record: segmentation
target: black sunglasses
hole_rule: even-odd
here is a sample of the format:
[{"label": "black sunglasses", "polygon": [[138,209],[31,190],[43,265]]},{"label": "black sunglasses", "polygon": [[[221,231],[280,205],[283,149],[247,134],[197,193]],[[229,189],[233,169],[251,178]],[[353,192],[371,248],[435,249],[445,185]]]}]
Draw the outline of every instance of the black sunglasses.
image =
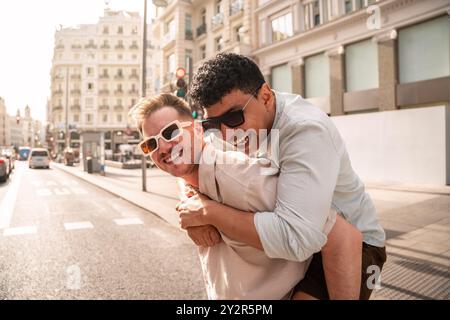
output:
[{"label": "black sunglasses", "polygon": [[261,87],[259,87],[254,94],[251,95],[251,96],[245,104],[243,108],[238,110],[231,109],[222,115],[217,117],[208,118],[201,121],[202,127],[205,132],[212,129],[216,129],[220,130],[222,124],[223,124],[230,128],[235,128],[241,125],[245,122],[244,111],[248,105],[252,98],[256,98],[253,96],[258,93],[258,92]]}]

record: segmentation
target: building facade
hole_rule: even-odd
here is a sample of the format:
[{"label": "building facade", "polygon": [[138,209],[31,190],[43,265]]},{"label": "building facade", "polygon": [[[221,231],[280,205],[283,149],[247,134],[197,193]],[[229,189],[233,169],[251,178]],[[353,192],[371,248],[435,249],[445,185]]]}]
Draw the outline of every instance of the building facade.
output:
[{"label": "building facade", "polygon": [[205,59],[211,57],[220,52],[233,52],[250,55],[251,51],[251,1],[237,0],[171,0],[166,7],[157,9],[157,15],[153,27],[153,36],[158,49],[159,63],[155,73],[158,91],[167,92],[172,92],[176,89],[175,82],[175,70],[180,67],[187,68],[188,57],[192,58],[194,72]]},{"label": "building facade", "polygon": [[254,0],[255,14],[252,31],[253,56],[261,68],[266,78],[276,90],[298,93],[330,115],[346,141],[353,164],[362,177],[369,181],[385,181],[440,185],[450,184],[450,111],[450,39],[450,3],[445,0],[382,0],[378,1],[362,0]]},{"label": "building facade", "polygon": [[9,117],[6,110],[5,101],[1,96],[0,98],[0,146],[10,146],[11,142],[10,131],[9,121]]},{"label": "building facade", "polygon": [[[104,14],[99,20],[97,24],[63,28],[55,32],[55,45],[51,76],[51,98],[48,104],[50,126],[49,130],[53,132],[55,151],[60,152],[64,149],[67,139],[72,147],[79,148],[80,134],[84,131],[95,131],[104,133],[105,141],[105,149],[115,152],[121,144],[136,144],[139,140],[139,134],[134,130],[132,121],[128,116],[129,108],[138,102],[141,96],[142,35],[143,27],[143,22],[138,13],[105,9]],[[151,62],[153,58],[151,46],[146,43],[148,69],[146,83],[153,83],[152,76]],[[146,93],[152,93],[152,86],[148,85]],[[70,135],[68,140],[65,136],[66,131]]]}]

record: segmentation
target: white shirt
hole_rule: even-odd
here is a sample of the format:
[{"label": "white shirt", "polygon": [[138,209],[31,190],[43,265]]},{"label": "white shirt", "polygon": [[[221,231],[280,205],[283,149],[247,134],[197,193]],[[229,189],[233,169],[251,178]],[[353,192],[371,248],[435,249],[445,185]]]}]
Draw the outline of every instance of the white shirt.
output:
[{"label": "white shirt", "polygon": [[300,261],[305,261],[314,253],[320,251],[327,241],[327,235],[323,232],[325,223],[329,214],[330,207],[342,214],[344,218],[362,232],[364,240],[367,244],[380,247],[384,247],[385,233],[380,224],[372,201],[364,189],[364,185],[353,169],[344,143],[337,129],[331,120],[325,113],[297,95],[276,92],[276,114],[269,139],[269,143],[274,143],[272,134],[279,133],[279,147],[278,154],[270,154],[271,160],[280,170],[277,186],[277,196],[275,210],[260,210],[255,214],[254,222],[265,252],[269,257]]},{"label": "white shirt", "polygon": [[[223,241],[218,245],[208,248],[200,247],[199,251],[207,292],[209,299],[250,299],[254,300],[267,299],[279,299],[288,298],[292,289],[304,276],[309,262],[296,262],[283,259],[271,259],[262,251],[245,244],[233,240],[222,234]],[[208,154],[209,161],[201,161],[199,168],[199,186],[200,192],[217,201],[240,210],[251,212],[262,211],[272,211],[275,207],[277,189],[278,170],[267,171],[271,166],[270,160],[264,159],[249,159],[244,153],[231,151],[223,152],[217,149],[211,144],[206,144],[202,154]],[[335,221],[336,213],[329,210],[327,222],[324,226],[323,234],[327,234],[331,229]]]}]

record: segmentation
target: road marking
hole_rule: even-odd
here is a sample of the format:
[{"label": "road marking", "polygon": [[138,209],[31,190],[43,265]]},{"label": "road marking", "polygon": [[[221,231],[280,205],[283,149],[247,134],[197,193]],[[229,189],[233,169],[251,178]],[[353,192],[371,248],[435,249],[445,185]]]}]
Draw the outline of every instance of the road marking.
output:
[{"label": "road marking", "polygon": [[79,188],[71,188],[71,191],[75,194],[88,194],[88,191],[83,188],[77,187]]},{"label": "road marking", "polygon": [[14,178],[3,200],[0,205],[0,229],[4,229],[9,227],[13,213],[15,204],[17,197],[23,172],[23,168],[18,167],[14,175]]},{"label": "road marking", "polygon": [[51,196],[52,194],[51,190],[50,190],[46,188],[36,189],[36,194],[39,196]]},{"label": "road marking", "polygon": [[132,225],[143,224],[142,220],[141,220],[138,218],[124,218],[122,219],[115,219],[114,222],[118,225],[122,226],[125,225]]},{"label": "road marking", "polygon": [[37,227],[33,226],[28,226],[26,227],[8,228],[4,229],[3,234],[5,236],[23,235],[28,234],[33,234],[37,233]]},{"label": "road marking", "polygon": [[87,221],[82,221],[84,222],[76,222],[68,223],[64,223],[64,226],[66,230],[73,230],[86,229],[90,229],[94,228],[93,224],[91,222]]}]

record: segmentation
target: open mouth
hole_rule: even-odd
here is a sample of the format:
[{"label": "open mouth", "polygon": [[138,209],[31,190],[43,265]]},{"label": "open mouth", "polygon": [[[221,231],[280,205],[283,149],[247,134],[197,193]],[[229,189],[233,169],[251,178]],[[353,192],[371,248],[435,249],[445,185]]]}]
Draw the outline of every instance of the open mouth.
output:
[{"label": "open mouth", "polygon": [[176,153],[171,152],[171,154],[170,154],[163,159],[163,163],[170,165],[174,164],[175,162],[178,163],[178,160],[182,158],[183,154],[183,148],[179,148],[181,149]]}]

